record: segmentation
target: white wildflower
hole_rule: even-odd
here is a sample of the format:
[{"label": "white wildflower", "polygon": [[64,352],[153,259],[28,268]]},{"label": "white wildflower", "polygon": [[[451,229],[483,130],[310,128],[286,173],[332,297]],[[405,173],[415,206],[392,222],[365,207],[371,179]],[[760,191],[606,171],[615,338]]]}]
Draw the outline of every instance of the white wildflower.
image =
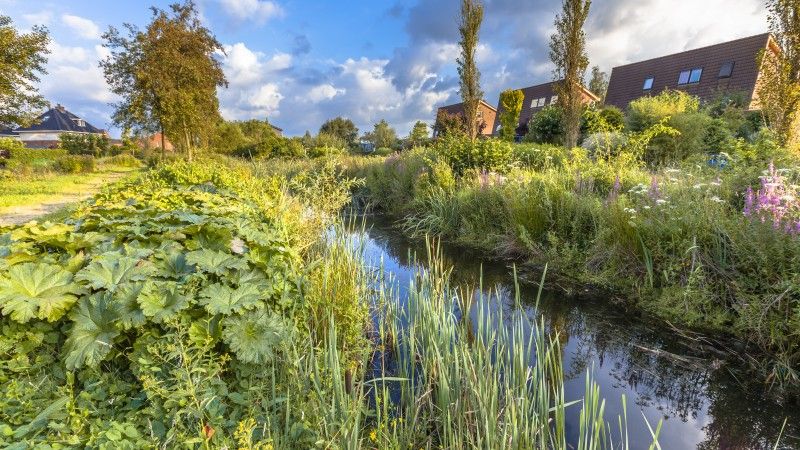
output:
[{"label": "white wildflower", "polygon": [[230,246],[231,251],[235,254],[241,255],[245,253],[245,242],[241,239],[237,237],[238,238],[235,238],[231,241]]}]

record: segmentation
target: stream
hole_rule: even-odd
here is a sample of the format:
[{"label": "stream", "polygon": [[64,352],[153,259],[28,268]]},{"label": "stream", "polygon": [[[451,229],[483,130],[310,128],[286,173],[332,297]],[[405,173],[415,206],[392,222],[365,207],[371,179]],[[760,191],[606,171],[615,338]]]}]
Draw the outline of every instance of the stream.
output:
[{"label": "stream", "polygon": [[[663,449],[747,449],[774,448],[786,420],[779,448],[800,448],[800,405],[783,405],[760,384],[742,379],[743,363],[714,350],[697,339],[672,330],[662,322],[651,320],[604,299],[571,298],[562,293],[544,292],[537,310],[543,315],[548,331],[559,331],[564,363],[566,400],[570,401],[584,397],[586,372],[591,370],[606,402],[605,417],[617,441],[617,416],[622,414],[622,396],[626,396],[629,434],[632,449],[648,448],[651,438],[643,417],[655,428],[659,421],[663,421],[659,442]],[[381,217],[368,217],[366,221],[366,232],[359,236],[369,266],[392,275],[402,297],[414,273],[414,264],[420,264],[426,252],[424,243],[408,240]],[[484,289],[488,295],[498,293],[502,304],[509,309],[514,307],[515,287],[512,269],[505,263],[486,259],[474,253],[445,246],[443,251],[445,263],[453,267],[453,283],[478,286],[482,272]],[[520,282],[522,300],[529,314],[535,313],[538,286]],[[579,406],[567,408],[567,429],[569,442],[576,443],[579,420]],[[420,257],[414,262],[414,253]]]}]

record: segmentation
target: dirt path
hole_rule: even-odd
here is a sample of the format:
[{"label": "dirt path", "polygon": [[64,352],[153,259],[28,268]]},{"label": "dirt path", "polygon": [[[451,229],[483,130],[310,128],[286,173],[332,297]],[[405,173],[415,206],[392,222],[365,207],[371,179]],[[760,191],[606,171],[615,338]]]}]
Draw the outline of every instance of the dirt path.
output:
[{"label": "dirt path", "polygon": [[0,226],[17,225],[23,224],[41,217],[58,211],[64,208],[89,198],[99,191],[101,187],[108,184],[119,180],[129,175],[131,172],[118,172],[114,171],[101,174],[76,187],[75,192],[71,192],[66,194],[56,195],[45,201],[40,203],[8,207],[0,209]]}]

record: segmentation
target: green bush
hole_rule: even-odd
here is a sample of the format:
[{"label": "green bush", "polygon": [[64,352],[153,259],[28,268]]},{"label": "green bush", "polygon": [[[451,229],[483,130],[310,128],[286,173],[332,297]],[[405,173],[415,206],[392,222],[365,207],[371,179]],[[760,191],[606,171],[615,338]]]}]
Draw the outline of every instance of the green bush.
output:
[{"label": "green bush", "polygon": [[697,112],[699,108],[699,99],[681,91],[666,90],[660,94],[652,97],[646,96],[633,101],[628,107],[627,118],[627,127],[630,131],[637,132],[643,131],[662,121],[663,119],[683,113],[690,113]]},{"label": "green bush", "polygon": [[65,150],[72,155],[90,155],[96,157],[107,156],[111,156],[111,149],[110,142],[107,136],[91,134],[84,134],[62,133],[59,138],[60,140],[59,147]]},{"label": "green bush", "polygon": [[620,109],[613,106],[607,106],[600,109],[593,107],[589,107],[585,109],[582,115],[581,132],[584,135],[589,135],[601,132],[618,132],[623,130],[625,125],[625,117],[623,113]]},{"label": "green bush", "polygon": [[308,151],[308,156],[314,158],[337,155],[342,155],[346,153],[345,148],[341,147],[317,146],[319,147],[314,147]]},{"label": "green bush", "polygon": [[67,156],[62,156],[56,159],[53,165],[54,169],[62,173],[70,174],[83,173],[90,173],[95,171],[96,166],[94,157],[87,155],[65,155]]},{"label": "green bush", "polygon": [[566,149],[562,146],[547,144],[541,144],[523,143],[514,146],[514,158],[521,166],[530,168],[536,170],[545,170],[561,166],[568,156]]},{"label": "green bush", "polygon": [[514,161],[514,149],[511,143],[495,139],[477,140],[473,141],[467,138],[452,136],[445,136],[436,142],[435,151],[445,159],[457,175],[462,175],[465,171],[475,169],[487,171],[504,173],[511,169]]},{"label": "green bush", "polygon": [[528,142],[554,144],[561,144],[564,132],[563,125],[563,113],[562,109],[556,106],[547,106],[531,117],[528,124],[528,132],[524,140]]},{"label": "green bush", "polygon": [[116,155],[106,159],[102,162],[118,167],[135,168],[141,167],[142,162],[131,154],[124,153],[122,154]]},{"label": "green bush", "polygon": [[381,147],[376,149],[373,153],[373,155],[378,156],[388,156],[395,152],[394,151],[394,150],[390,148],[386,147]]}]

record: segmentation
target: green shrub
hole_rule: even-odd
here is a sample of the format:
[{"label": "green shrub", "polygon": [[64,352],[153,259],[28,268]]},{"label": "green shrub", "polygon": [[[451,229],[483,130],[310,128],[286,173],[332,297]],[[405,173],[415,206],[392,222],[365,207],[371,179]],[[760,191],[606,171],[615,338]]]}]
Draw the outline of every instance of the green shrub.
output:
[{"label": "green shrub", "polygon": [[495,139],[481,139],[473,141],[467,138],[451,136],[447,136],[438,140],[435,146],[435,151],[445,159],[457,175],[462,175],[466,170],[477,169],[492,172],[506,173],[511,167],[514,161],[514,149],[511,143]]},{"label": "green shrub", "polygon": [[528,142],[554,144],[561,144],[564,132],[563,125],[563,113],[562,109],[556,106],[547,106],[531,117],[528,124],[528,132],[524,140]]},{"label": "green shrub", "polygon": [[140,160],[135,157],[132,154],[124,153],[122,154],[116,155],[106,159],[102,162],[118,167],[135,168],[141,167],[142,164]]},{"label": "green shrub", "polygon": [[703,138],[703,150],[707,153],[712,153],[729,152],[734,144],[733,141],[734,137],[723,119],[716,118],[711,120],[706,128],[704,137]]},{"label": "green shrub", "polygon": [[547,144],[522,143],[514,146],[514,158],[521,166],[530,168],[536,170],[545,170],[561,166],[568,156],[567,150],[562,146]]},{"label": "green shrub", "polygon": [[345,149],[342,147],[338,147],[321,146],[312,148],[308,152],[308,156],[314,158],[324,157],[329,156],[338,155],[342,155],[346,153]]},{"label": "green shrub", "polygon": [[96,157],[107,156],[111,156],[111,150],[110,142],[107,136],[91,134],[84,134],[62,133],[59,138],[60,142],[59,147],[65,150],[72,155],[90,155]]},{"label": "green shrub", "polygon": [[394,150],[390,148],[386,147],[381,147],[376,149],[373,153],[373,155],[378,156],[388,156],[395,152],[394,151]]},{"label": "green shrub", "polygon": [[697,112],[699,108],[699,99],[681,91],[666,90],[660,94],[652,97],[646,96],[633,101],[628,107],[627,118],[627,126],[629,130],[636,132],[640,132],[645,130],[660,122],[665,118],[674,116],[681,113],[690,113]]},{"label": "green shrub", "polygon": [[70,174],[83,173],[90,173],[95,171],[96,166],[94,157],[87,155],[65,155],[67,156],[62,156],[56,159],[53,165],[54,169],[62,173]]},{"label": "green shrub", "polygon": [[584,135],[589,135],[601,132],[618,132],[623,130],[625,125],[625,117],[623,113],[620,109],[613,106],[607,106],[600,109],[593,107],[589,107],[585,109],[582,115],[581,132]]}]

